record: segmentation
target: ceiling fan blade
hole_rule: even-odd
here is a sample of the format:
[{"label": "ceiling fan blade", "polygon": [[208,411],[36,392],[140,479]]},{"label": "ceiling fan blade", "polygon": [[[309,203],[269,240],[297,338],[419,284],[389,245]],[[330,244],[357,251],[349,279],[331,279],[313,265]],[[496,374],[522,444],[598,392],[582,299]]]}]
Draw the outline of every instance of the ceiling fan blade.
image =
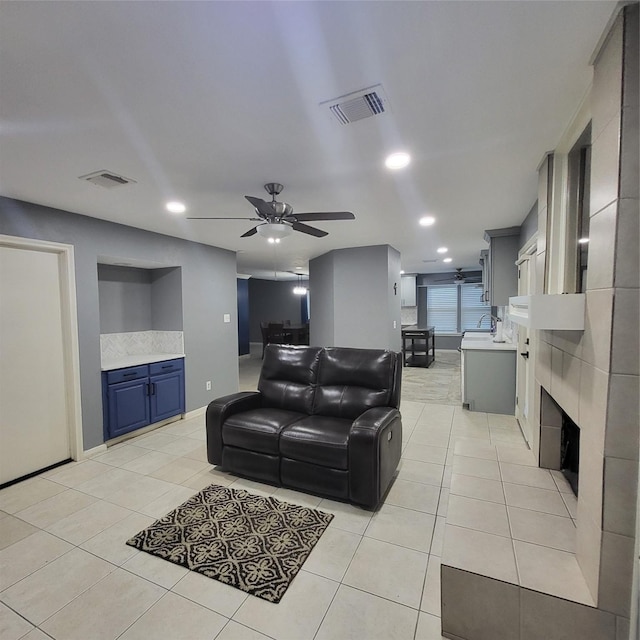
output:
[{"label": "ceiling fan blade", "polygon": [[257,227],[253,227],[253,228],[249,230],[240,236],[241,237],[249,237],[255,235],[257,232]]},{"label": "ceiling fan blade", "polygon": [[255,208],[260,216],[264,218],[272,216],[274,212],[270,202],[267,202],[259,198],[245,195],[245,197]]},{"label": "ceiling fan blade", "polygon": [[352,220],[356,218],[352,212],[310,212],[308,213],[294,213],[293,216],[297,221],[310,221],[333,220]]},{"label": "ceiling fan blade", "polygon": [[297,222],[293,222],[292,225],[293,229],[300,232],[317,237],[323,237],[329,234],[328,232]]},{"label": "ceiling fan blade", "polygon": [[187,216],[186,219],[197,220],[243,220],[258,221],[262,221],[262,218],[248,217],[203,217]]}]

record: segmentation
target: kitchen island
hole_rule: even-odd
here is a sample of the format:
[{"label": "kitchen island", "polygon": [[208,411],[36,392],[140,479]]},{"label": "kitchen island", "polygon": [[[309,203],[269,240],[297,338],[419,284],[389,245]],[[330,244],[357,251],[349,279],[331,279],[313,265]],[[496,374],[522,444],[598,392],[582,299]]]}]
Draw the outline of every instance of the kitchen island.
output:
[{"label": "kitchen island", "polygon": [[401,328],[402,340],[403,362],[403,366],[411,366],[428,367],[435,361],[435,330],[433,326],[420,327],[416,325],[411,325]]}]

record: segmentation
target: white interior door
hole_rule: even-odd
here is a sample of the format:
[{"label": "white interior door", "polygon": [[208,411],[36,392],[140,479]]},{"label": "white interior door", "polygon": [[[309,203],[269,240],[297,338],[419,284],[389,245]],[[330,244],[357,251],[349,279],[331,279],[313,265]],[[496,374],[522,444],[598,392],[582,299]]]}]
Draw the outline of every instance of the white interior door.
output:
[{"label": "white interior door", "polygon": [[[531,447],[533,443],[534,369],[533,361],[535,352],[532,343],[534,332],[521,325],[518,325],[517,382],[516,415],[526,440]],[[518,286],[518,295],[523,296],[535,293],[536,255],[535,244],[520,254],[518,264],[519,273]]]},{"label": "white interior door", "polygon": [[36,250],[0,243],[0,393],[0,484],[7,482],[71,458],[70,427],[74,421],[73,393],[69,388],[69,357],[66,321],[64,270],[61,266],[61,255],[58,251]]}]

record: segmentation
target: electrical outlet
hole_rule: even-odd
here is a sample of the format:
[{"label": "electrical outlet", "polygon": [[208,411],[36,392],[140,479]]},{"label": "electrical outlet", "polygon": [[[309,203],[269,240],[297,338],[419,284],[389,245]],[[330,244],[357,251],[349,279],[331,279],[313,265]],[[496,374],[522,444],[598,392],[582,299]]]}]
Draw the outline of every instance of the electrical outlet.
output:
[{"label": "electrical outlet", "polygon": [[223,322],[226,323],[230,323],[231,321],[231,315],[229,314],[224,314],[223,317]]},{"label": "electrical outlet", "polygon": [[207,381],[206,384],[206,390],[209,391],[211,390],[212,386],[212,385],[211,381]]}]

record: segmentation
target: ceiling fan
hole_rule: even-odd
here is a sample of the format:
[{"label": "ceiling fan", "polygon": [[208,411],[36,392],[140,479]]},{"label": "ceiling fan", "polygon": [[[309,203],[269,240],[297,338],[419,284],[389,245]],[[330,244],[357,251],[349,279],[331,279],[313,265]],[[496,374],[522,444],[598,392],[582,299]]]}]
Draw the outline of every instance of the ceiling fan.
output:
[{"label": "ceiling fan", "polygon": [[470,276],[464,273],[463,272],[462,268],[456,268],[456,272],[454,276],[440,279],[436,282],[451,282],[452,279],[455,284],[470,283],[481,283],[481,276]]},{"label": "ceiling fan", "polygon": [[187,219],[226,220],[252,220],[260,223],[240,236],[249,237],[257,234],[279,242],[280,238],[287,236],[294,230],[317,237],[323,237],[329,234],[325,231],[303,223],[309,221],[352,220],[356,218],[352,212],[328,212],[294,213],[291,205],[285,202],[276,201],[276,197],[284,188],[282,184],[273,182],[264,185],[265,190],[272,196],[272,201],[266,201],[260,198],[245,195],[246,199],[252,204],[258,217],[239,218],[235,217],[191,217]]}]

